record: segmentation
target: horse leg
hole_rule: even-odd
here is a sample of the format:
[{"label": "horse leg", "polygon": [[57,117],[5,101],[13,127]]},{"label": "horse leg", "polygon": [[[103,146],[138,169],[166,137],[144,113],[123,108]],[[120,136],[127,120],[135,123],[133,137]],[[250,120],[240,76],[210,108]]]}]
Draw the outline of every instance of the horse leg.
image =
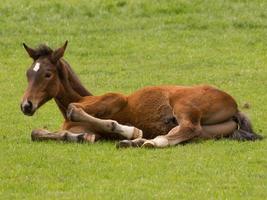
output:
[{"label": "horse leg", "polygon": [[200,126],[201,117],[201,113],[199,109],[195,107],[190,104],[186,103],[184,104],[178,103],[173,107],[174,111],[174,115],[175,115],[179,125],[173,128],[165,135],[161,135],[154,138],[155,139],[148,140],[141,146],[144,147],[164,147],[176,145],[176,144],[187,141],[200,135],[201,135],[202,129],[201,124]]},{"label": "horse leg", "polygon": [[[217,124],[201,126],[201,130],[202,129],[199,133],[200,133],[197,137],[197,138],[204,139],[217,139],[230,136],[230,135],[234,133],[235,130],[237,130],[237,124],[234,120],[230,120],[225,122]],[[146,139],[142,138],[141,139],[129,140],[123,140],[118,142],[116,146],[118,148],[138,147],[141,147],[147,140],[148,142],[143,146],[153,146],[155,145],[151,145],[151,139],[150,141]],[[179,139],[178,140],[178,137],[176,142],[179,142],[186,141],[188,137],[184,137]],[[162,141],[165,139],[161,137],[163,136],[158,136],[158,137],[154,139],[157,143],[160,139]],[[174,127],[176,128],[173,131],[178,129],[178,127]],[[166,146],[171,145],[170,143]],[[166,135],[168,139],[169,136]],[[153,139],[152,142],[154,142]],[[161,147],[160,144],[159,147]]]},{"label": "horse leg", "polygon": [[202,131],[200,136],[199,137],[199,138],[206,139],[216,139],[231,136],[238,128],[238,127],[237,123],[233,120],[232,119],[221,123],[210,125],[206,125],[202,126],[203,131]]},{"label": "horse leg", "polygon": [[136,147],[134,148],[140,147],[148,140],[144,138],[136,138],[138,139],[130,140],[123,140],[119,141],[116,145],[116,148],[121,148]]},{"label": "horse leg", "polygon": [[163,147],[172,146],[180,143],[194,138],[211,139],[219,138],[228,136],[232,134],[237,128],[237,124],[234,120],[230,120],[225,122],[218,124],[202,126],[190,124],[190,123],[186,126],[182,126],[180,125],[175,127],[166,135],[158,136],[155,138],[151,140],[147,140],[142,146],[147,147]]},{"label": "horse leg", "polygon": [[80,122],[87,123],[91,125],[94,132],[101,133],[114,133],[119,134],[123,136],[128,139],[133,139],[142,138],[143,132],[142,134],[142,130],[132,126],[128,126],[120,124],[117,121],[113,120],[106,120],[94,117],[91,115],[87,114],[84,110],[73,105],[69,107],[67,114],[69,120],[76,122]]},{"label": "horse leg", "polygon": [[200,135],[201,135],[202,128],[201,127],[199,123],[197,124],[193,124],[192,122],[188,121],[181,121],[183,122],[179,125],[170,130],[168,134],[166,135],[160,135],[153,139],[145,141],[142,147],[164,147],[176,145],[176,144],[187,141]]},{"label": "horse leg", "polygon": [[86,142],[93,143],[100,137],[96,134],[92,133],[75,133],[67,130],[63,130],[55,132],[51,132],[47,130],[43,129],[36,129],[32,131],[31,136],[32,141],[44,141],[51,140],[58,141],[77,142]]}]

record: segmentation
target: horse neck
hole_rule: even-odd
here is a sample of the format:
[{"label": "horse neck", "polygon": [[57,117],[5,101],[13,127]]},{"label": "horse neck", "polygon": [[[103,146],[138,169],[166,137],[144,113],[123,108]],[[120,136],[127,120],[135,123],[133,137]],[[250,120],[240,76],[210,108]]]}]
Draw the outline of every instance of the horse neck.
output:
[{"label": "horse neck", "polygon": [[77,102],[83,98],[85,96],[91,96],[92,94],[88,91],[85,88],[81,83],[66,61],[60,59],[59,63],[60,67],[59,68],[59,76],[61,81],[59,90],[58,94],[55,98],[54,96],[55,101],[61,112],[64,118],[67,119],[66,114],[68,106],[70,103]]}]

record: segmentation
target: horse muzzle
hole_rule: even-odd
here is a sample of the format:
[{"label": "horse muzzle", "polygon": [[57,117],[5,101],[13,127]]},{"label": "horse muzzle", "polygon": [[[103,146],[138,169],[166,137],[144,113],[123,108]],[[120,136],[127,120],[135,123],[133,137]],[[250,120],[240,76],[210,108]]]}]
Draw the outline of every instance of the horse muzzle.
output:
[{"label": "horse muzzle", "polygon": [[31,116],[35,113],[36,109],[36,105],[35,107],[32,102],[27,100],[25,100],[21,103],[20,108],[21,106],[21,111],[22,111],[24,115]]}]

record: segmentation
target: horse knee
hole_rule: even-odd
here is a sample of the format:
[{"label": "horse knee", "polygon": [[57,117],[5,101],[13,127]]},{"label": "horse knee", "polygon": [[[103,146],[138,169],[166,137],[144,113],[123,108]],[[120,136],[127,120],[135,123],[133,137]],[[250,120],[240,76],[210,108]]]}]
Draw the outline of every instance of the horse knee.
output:
[{"label": "horse knee", "polygon": [[81,120],[80,117],[82,115],[83,111],[83,109],[81,105],[76,103],[72,103],[70,104],[69,104],[66,115],[68,120],[72,121],[77,122]]}]

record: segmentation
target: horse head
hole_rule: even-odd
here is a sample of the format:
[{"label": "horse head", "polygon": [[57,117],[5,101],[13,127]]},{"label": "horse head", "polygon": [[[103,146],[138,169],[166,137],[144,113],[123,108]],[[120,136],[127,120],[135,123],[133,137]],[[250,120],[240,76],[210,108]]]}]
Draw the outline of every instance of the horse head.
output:
[{"label": "horse head", "polygon": [[28,86],[22,98],[21,105],[21,110],[25,115],[32,116],[38,108],[51,99],[57,96],[60,89],[60,72],[59,74],[61,63],[60,65],[60,60],[63,56],[68,42],[67,40],[63,46],[53,51],[52,49],[45,45],[41,45],[35,49],[28,47],[24,42],[23,45],[29,56],[33,59],[33,63],[28,69],[26,73],[27,78],[28,82]]}]

